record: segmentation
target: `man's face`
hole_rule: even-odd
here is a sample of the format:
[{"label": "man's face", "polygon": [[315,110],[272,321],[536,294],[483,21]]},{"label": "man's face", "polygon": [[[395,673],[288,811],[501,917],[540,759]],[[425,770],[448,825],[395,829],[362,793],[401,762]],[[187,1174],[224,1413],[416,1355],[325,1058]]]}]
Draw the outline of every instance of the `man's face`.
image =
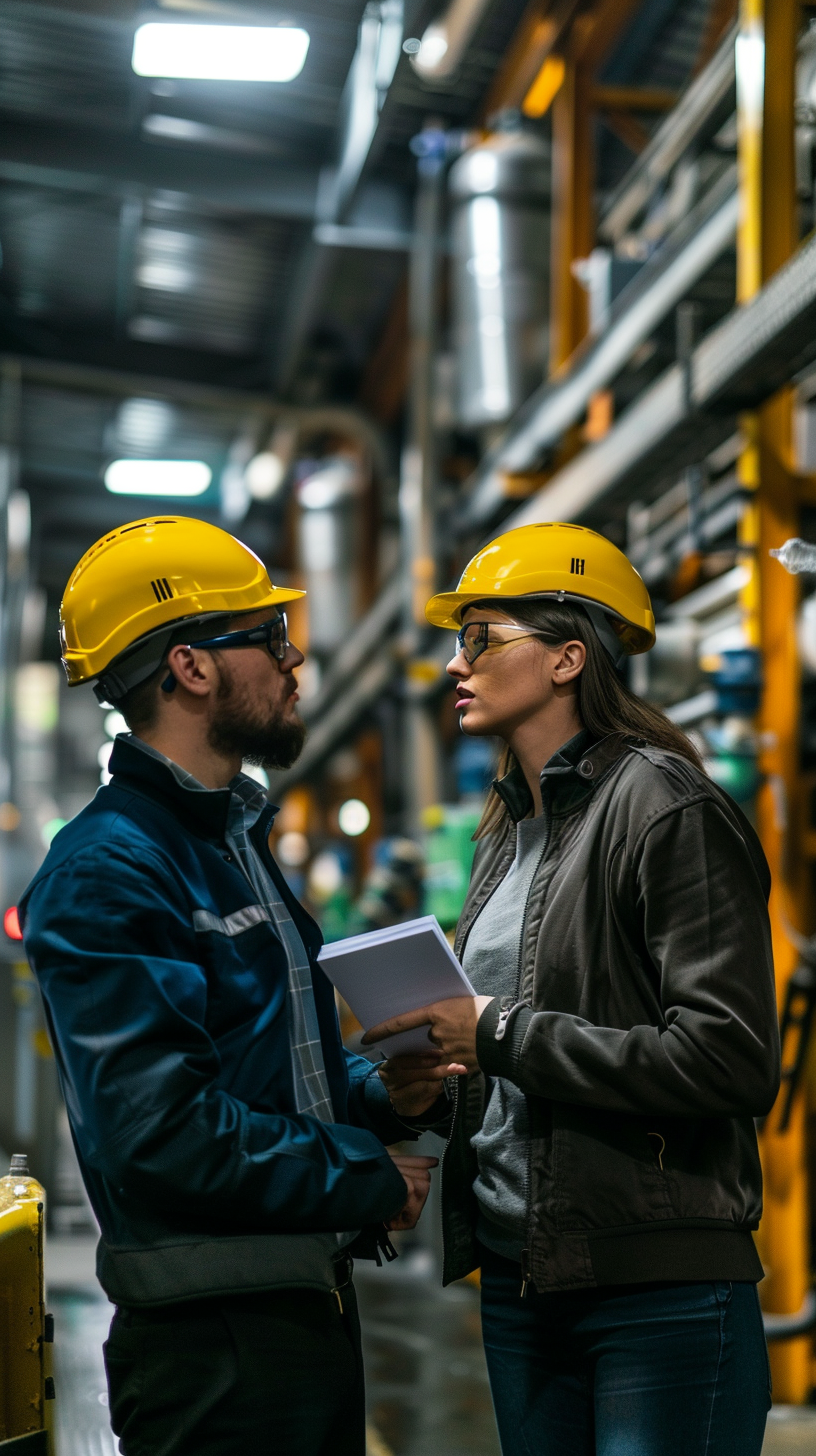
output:
[{"label": "man's face", "polygon": [[[278,662],[263,645],[216,651],[212,653],[218,675],[218,684],[212,702],[208,733],[210,746],[219,753],[240,755],[241,759],[271,769],[289,767],[299,755],[305,738],[305,726],[297,715],[297,685],[293,670],[304,662],[303,654],[291,644],[283,661]],[[276,614],[266,609],[236,618],[228,630],[242,630],[265,622]]]}]

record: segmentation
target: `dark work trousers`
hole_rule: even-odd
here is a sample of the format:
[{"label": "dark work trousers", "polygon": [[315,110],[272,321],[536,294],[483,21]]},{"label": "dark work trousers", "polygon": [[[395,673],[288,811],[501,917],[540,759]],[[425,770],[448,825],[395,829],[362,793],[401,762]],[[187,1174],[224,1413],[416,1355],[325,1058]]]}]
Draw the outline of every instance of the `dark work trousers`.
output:
[{"label": "dark work trousers", "polygon": [[503,1456],[760,1456],[770,1396],[769,1362],[755,1284],[731,1282],[636,1286],[539,1295],[531,1285],[525,1298],[520,1298],[520,1266],[482,1249],[482,1322],[488,1369]]},{"label": "dark work trousers", "polygon": [[304,1289],[220,1298],[155,1309],[116,1309],[105,1350],[111,1422],[125,1456],[301,1456],[365,1456],[364,1384],[358,1313],[353,1284],[342,1288],[342,1313],[334,1294]]}]

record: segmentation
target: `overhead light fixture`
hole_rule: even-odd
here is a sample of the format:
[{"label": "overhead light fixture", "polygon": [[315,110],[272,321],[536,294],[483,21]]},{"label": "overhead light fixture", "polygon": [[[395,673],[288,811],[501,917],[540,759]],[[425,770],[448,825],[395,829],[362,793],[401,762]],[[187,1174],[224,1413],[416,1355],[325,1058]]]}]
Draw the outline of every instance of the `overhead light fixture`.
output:
[{"label": "overhead light fixture", "polygon": [[445,10],[425,30],[417,46],[413,38],[402,47],[410,54],[412,67],[424,80],[441,82],[450,78],[458,68],[487,7],[487,0],[451,0]]},{"label": "overhead light fixture", "polygon": [[202,495],[207,489],[213,477],[209,465],[201,461],[185,460],[154,460],[120,459],[112,462],[106,469],[104,479],[106,488],[113,494],[139,496],[194,497]]},{"label": "overhead light fixture", "polygon": [[288,82],[297,77],[303,68],[310,41],[309,33],[296,26],[259,27],[206,24],[149,22],[136,29],[131,65],[135,73],[142,76],[187,79],[272,82]]},{"label": "overhead light fixture", "polygon": [[136,271],[136,281],[139,287],[156,291],[183,292],[190,290],[196,282],[196,276],[193,270],[175,261],[166,259],[156,259],[141,263]]},{"label": "overhead light fixture", "polygon": [[245,482],[250,495],[255,500],[263,501],[271,499],[279,491],[287,472],[287,464],[275,452],[268,450],[256,454],[248,463],[245,473]]}]

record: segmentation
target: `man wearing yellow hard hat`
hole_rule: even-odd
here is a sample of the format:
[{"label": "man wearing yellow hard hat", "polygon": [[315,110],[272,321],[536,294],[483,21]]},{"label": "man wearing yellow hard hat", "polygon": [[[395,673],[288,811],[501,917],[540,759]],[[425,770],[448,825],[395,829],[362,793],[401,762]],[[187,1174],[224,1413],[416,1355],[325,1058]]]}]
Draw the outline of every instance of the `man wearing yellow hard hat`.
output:
[{"label": "man wearing yellow hard hat", "polygon": [[316,963],[321,932],[288,890],[267,845],[274,811],[241,762],[287,767],[303,744],[294,673],[304,657],[288,639],[285,605],[303,593],[273,586],[260,559],[226,532],[198,520],[170,516],[130,523],[99,540],[79,562],[66,588],[60,619],[63,659],[70,684],[94,683],[98,697],[119,707],[132,731],[114,742],[110,782],[58,836],[20,906],[27,952],[39,982],[83,1176],[101,1231],[97,1274],[116,1309],[106,1350],[111,1419],[124,1455],[213,1456],[274,1450],[282,1456],[365,1456],[361,1352],[349,1254],[391,1254],[386,1229],[413,1226],[427,1196],[432,1159],[390,1156],[383,1145],[410,1137],[371,1064],[344,1051],[331,988]]},{"label": "man wearing yellow hard hat", "polygon": [[442,1078],[456,1077],[455,1113],[444,1166],[445,1278],[456,1279],[481,1266],[482,1320],[489,1373],[503,1452],[552,1456],[760,1456],[769,1400],[767,1352],[755,1287],[763,1272],[751,1236],[760,1218],[762,1185],[754,1122],[773,1105],[779,1082],[779,1050],[768,915],[769,872],[755,833],[735,804],[703,774],[695,747],[661,713],[629,692],[615,666],[654,643],[654,621],[646,587],[625,557],[607,539],[576,525],[549,523],[510,531],[484,547],[467,566],[456,591],[433,597],[428,619],[459,634],[450,665],[462,732],[503,740],[503,760],[479,829],[471,883],[455,946],[477,996],[442,1002],[370,1030],[367,1040],[428,1023],[438,1056],[394,1058],[381,1069],[398,1111],[418,1116],[434,1105]]}]

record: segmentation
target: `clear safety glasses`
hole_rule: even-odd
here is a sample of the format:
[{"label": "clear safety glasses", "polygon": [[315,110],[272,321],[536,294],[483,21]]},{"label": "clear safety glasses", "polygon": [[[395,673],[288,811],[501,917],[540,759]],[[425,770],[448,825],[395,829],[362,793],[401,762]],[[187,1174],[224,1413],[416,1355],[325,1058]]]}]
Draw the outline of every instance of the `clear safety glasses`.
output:
[{"label": "clear safety glasses", "polygon": [[[486,651],[497,651],[538,635],[519,625],[483,621],[467,623],[457,634],[458,650],[463,656],[470,666]],[[523,634],[508,640],[490,636],[490,627]]]}]

